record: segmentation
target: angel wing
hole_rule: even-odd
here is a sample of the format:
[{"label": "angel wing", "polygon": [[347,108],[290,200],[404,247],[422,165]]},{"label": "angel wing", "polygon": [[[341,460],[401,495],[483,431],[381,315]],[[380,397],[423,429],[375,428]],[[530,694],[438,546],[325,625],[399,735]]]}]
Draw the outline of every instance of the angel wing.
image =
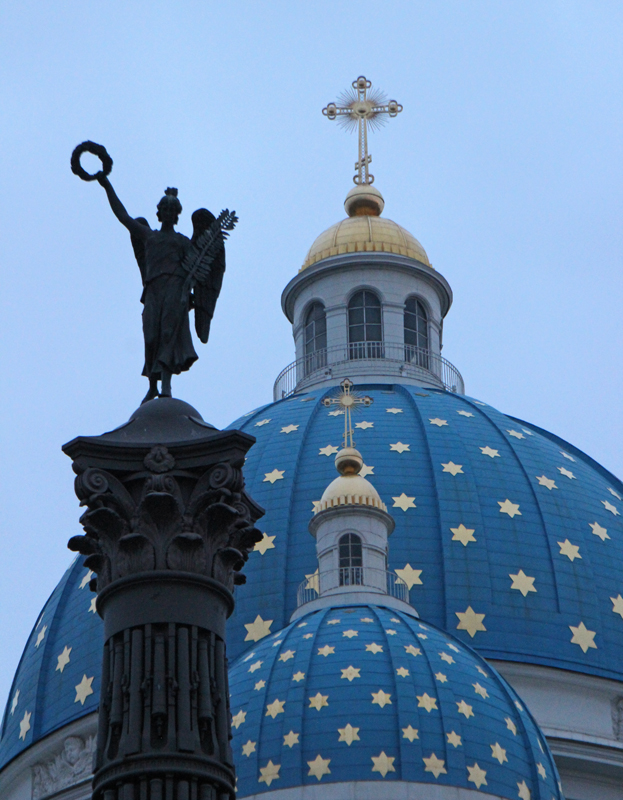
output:
[{"label": "angel wing", "polygon": [[[136,260],[144,283],[145,277],[145,241],[136,236],[131,235],[131,241]],[[135,220],[148,228],[150,227],[148,222],[144,217],[139,217]]]},{"label": "angel wing", "polygon": [[204,343],[208,341],[210,326],[217,300],[221,289],[225,265],[225,256],[224,241],[237,222],[236,213],[223,210],[217,219],[206,209],[199,209],[192,214],[193,232],[190,250],[183,264],[188,273],[187,283],[193,290],[193,303],[195,311],[195,329],[200,340]]}]

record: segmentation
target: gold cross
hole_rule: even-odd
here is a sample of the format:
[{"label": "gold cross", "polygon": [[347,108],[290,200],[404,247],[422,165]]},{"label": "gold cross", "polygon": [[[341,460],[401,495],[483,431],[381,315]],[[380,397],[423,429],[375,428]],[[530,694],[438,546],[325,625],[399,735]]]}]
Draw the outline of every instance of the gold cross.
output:
[{"label": "gold cross", "polygon": [[353,432],[352,425],[351,412],[359,406],[369,406],[373,403],[373,399],[367,395],[363,396],[356,392],[352,392],[353,383],[348,378],[341,382],[342,392],[334,398],[325,398],[322,403],[327,407],[334,405],[340,406],[344,413],[345,423],[343,443],[344,448],[349,447],[354,448]]},{"label": "gold cross", "polygon": [[352,178],[356,185],[369,184],[374,183],[374,176],[369,173],[368,167],[372,159],[368,152],[368,124],[372,127],[379,127],[387,122],[387,117],[394,117],[404,109],[396,100],[387,100],[386,96],[381,90],[375,89],[367,93],[371,88],[371,82],[361,75],[352,84],[352,90],[348,90],[342,93],[339,100],[339,104],[329,103],[321,112],[330,120],[337,119],[342,126],[351,130],[358,126],[359,159],[355,164],[356,175]]}]

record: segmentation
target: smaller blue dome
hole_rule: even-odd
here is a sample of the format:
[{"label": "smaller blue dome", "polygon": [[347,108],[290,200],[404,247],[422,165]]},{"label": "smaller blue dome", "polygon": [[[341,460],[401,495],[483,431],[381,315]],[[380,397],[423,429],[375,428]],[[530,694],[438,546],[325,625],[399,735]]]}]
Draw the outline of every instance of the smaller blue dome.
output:
[{"label": "smaller blue dome", "polygon": [[471,649],[438,629],[415,618],[378,606],[356,606],[312,612],[264,641],[234,663],[230,671],[233,746],[238,776],[239,798],[282,789],[339,782],[398,781],[477,790],[510,799],[552,800],[562,798],[556,767],[544,737],[530,713],[502,677]]}]

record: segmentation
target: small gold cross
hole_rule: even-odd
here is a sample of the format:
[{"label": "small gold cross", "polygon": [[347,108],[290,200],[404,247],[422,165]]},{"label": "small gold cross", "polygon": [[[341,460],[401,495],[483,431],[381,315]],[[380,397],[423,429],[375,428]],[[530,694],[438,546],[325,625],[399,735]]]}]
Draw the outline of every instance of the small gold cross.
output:
[{"label": "small gold cross", "polygon": [[327,407],[334,405],[338,406],[343,410],[345,421],[343,444],[344,448],[349,447],[354,448],[353,431],[352,427],[351,412],[358,409],[359,406],[369,406],[373,403],[373,399],[367,395],[363,396],[356,392],[352,392],[353,383],[348,378],[340,383],[342,390],[335,398],[325,398],[322,403]]}]

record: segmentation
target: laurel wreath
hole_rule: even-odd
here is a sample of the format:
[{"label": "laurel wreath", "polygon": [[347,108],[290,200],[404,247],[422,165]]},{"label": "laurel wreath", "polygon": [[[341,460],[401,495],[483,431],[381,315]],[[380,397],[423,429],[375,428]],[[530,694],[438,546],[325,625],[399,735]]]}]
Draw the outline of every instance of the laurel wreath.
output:
[{"label": "laurel wreath", "polygon": [[[107,176],[112,171],[113,161],[104,146],[90,141],[85,141],[77,146],[74,150],[71,157],[71,171],[84,181],[91,181],[96,180],[101,176]],[[102,164],[102,169],[94,174],[88,173],[82,166],[80,162],[81,157],[84,152],[88,152],[99,158]]]}]

